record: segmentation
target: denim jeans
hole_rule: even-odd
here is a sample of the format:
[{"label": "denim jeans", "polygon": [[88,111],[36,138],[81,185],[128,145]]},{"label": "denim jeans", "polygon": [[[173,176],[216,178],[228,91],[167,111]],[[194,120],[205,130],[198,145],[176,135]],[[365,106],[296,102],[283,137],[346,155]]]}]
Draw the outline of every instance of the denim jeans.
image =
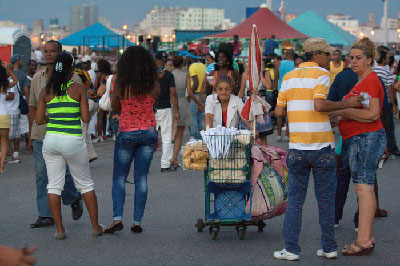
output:
[{"label": "denim jeans", "polygon": [[[339,166],[336,172],[337,183],[337,187],[335,201],[335,224],[339,222],[342,218],[343,214],[343,209],[346,202],[348,193],[351,176],[347,147],[345,142],[342,142],[342,149],[340,159]],[[358,208],[353,219],[355,225],[358,229]]]},{"label": "denim jeans", "polygon": [[349,160],[349,165],[353,182],[353,183],[357,184],[361,184],[374,185],[376,174],[377,169],[379,161],[385,150],[386,146],[386,135],[384,129],[376,131],[363,133],[349,138],[344,141],[344,142],[347,147],[347,151]]},{"label": "denim jeans", "polygon": [[113,118],[111,117],[113,113],[111,113],[110,116],[109,120],[109,124],[114,134],[114,136],[116,136],[117,138],[119,131],[119,120],[115,118]]},{"label": "denim jeans", "polygon": [[333,150],[329,146],[319,150],[298,150],[290,149],[287,158],[287,165],[289,169],[288,176],[288,201],[283,229],[283,234],[285,249],[290,252],[295,254],[299,254],[301,250],[298,243],[301,229],[302,213],[302,209],[306,195],[310,173],[312,168],[315,193],[318,204],[319,214],[319,221],[322,233],[321,238],[321,244],[324,252],[329,252],[336,251],[337,246],[334,229],[335,197],[336,189],[336,179],[335,172],[336,164]]},{"label": "denim jeans", "polygon": [[[47,188],[48,183],[48,179],[46,165],[42,153],[43,141],[39,140],[34,140],[32,141],[34,156],[34,162],[36,181],[37,196],[36,197],[38,212],[39,216],[44,217],[52,217],[49,207],[46,186]],[[70,205],[76,200],[81,198],[80,194],[76,190],[74,182],[70,173],[68,167],[67,168],[65,178],[65,182],[64,189],[61,195],[62,199],[64,205]]]},{"label": "denim jeans", "polygon": [[393,118],[393,114],[392,110],[391,105],[389,107],[384,109],[382,112],[381,119],[384,126],[387,138],[387,146],[390,153],[395,153],[400,150],[399,149],[396,142],[395,132],[395,128]]},{"label": "denim jeans", "polygon": [[143,216],[147,198],[147,193],[148,189],[147,184],[147,177],[153,156],[157,143],[158,133],[153,127],[148,130],[141,130],[125,132],[119,132],[115,145],[114,154],[113,181],[112,189],[113,209],[113,220],[122,220],[126,193],[125,186],[126,180],[128,176],[133,159],[134,161],[134,181],[135,185],[134,206],[133,223],[140,225]]},{"label": "denim jeans", "polygon": [[[205,123],[204,112],[202,112],[198,111],[198,105],[192,100],[190,101],[190,105],[192,120],[192,124],[190,127],[190,136],[196,139],[201,139],[200,133],[199,132],[205,128]],[[200,94],[196,93],[195,94],[195,95],[198,99],[199,95]]]}]

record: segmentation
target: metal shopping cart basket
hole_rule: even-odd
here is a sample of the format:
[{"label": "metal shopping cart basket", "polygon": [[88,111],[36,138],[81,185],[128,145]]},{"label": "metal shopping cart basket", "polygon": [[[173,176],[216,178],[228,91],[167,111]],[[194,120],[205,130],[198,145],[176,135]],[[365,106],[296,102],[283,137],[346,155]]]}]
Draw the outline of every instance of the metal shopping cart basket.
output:
[{"label": "metal shopping cart basket", "polygon": [[[229,148],[221,155],[217,158],[212,158],[209,152],[207,159],[207,167],[204,173],[205,211],[205,219],[198,219],[196,225],[198,232],[202,232],[204,228],[208,226],[213,240],[215,240],[222,226],[234,226],[241,241],[246,233],[246,227],[250,225],[258,226],[259,231],[262,232],[265,225],[263,222],[253,222],[251,218],[251,146],[250,135],[239,135],[234,136]],[[218,135],[213,137],[222,139],[231,136]]]}]

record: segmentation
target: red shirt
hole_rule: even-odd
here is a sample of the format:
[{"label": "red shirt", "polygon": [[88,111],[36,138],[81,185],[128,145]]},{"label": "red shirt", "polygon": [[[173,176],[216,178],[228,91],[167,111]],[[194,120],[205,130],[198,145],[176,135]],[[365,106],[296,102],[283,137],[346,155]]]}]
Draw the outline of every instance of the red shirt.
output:
[{"label": "red shirt", "polygon": [[225,127],[226,127],[227,121],[227,108],[226,110],[222,112],[222,116]]},{"label": "red shirt", "polygon": [[150,127],[156,127],[156,122],[155,115],[153,111],[154,99],[147,95],[141,96],[134,96],[130,99],[126,100],[121,100],[121,112],[119,124],[119,130],[125,132],[129,131],[133,131],[141,129],[144,130]]},{"label": "red shirt", "polygon": [[[373,98],[379,98],[380,102],[380,111],[382,111],[383,100],[384,98],[384,93],[382,85],[376,73],[371,71],[363,81],[353,87],[349,93],[342,98],[345,99],[349,98],[352,96],[356,96],[361,94],[361,92],[366,92]],[[383,128],[380,118],[372,122],[361,122],[350,119],[344,119],[339,122],[339,129],[342,136],[343,140],[345,140],[351,137],[367,132],[372,132],[377,131]]]}]

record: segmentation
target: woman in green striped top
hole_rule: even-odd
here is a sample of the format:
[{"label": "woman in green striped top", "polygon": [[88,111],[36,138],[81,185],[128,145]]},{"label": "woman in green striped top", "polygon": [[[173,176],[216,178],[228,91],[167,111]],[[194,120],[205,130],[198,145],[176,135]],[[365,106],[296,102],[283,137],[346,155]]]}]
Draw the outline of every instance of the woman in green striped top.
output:
[{"label": "woman in green striped top", "polygon": [[[83,85],[71,81],[73,70],[74,59],[70,53],[63,52],[57,57],[53,72],[45,88],[43,88],[39,97],[37,111],[35,119],[37,124],[47,124],[46,136],[43,142],[43,155],[46,165],[49,182],[47,186],[49,206],[57,228],[56,239],[64,239],[66,236],[65,229],[62,222],[61,207],[61,195],[65,182],[66,163],[68,165],[76,186],[78,190],[81,194],[88,210],[93,228],[92,235],[97,236],[101,235],[104,231],[103,226],[99,225],[98,220],[98,213],[97,198],[94,190],[93,181],[90,176],[90,171],[86,146],[82,136],[81,120],[87,124],[90,120],[90,116],[86,91]],[[46,108],[48,114],[46,117]]]}]

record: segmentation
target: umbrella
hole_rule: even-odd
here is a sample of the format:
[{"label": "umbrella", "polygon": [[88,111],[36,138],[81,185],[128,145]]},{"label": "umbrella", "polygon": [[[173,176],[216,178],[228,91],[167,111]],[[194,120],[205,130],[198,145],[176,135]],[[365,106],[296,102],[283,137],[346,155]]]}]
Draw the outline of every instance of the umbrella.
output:
[{"label": "umbrella", "polygon": [[246,103],[242,110],[241,115],[244,120],[251,121],[254,123],[254,127],[253,130],[255,130],[255,122],[264,123],[263,117],[265,113],[269,111],[271,107],[263,98],[259,96],[259,90],[262,85],[261,79],[262,77],[262,59],[260,46],[257,29],[257,25],[253,24],[252,32],[250,40],[249,53],[249,67],[248,65],[249,73],[249,88],[251,93],[251,97],[247,99]]}]

